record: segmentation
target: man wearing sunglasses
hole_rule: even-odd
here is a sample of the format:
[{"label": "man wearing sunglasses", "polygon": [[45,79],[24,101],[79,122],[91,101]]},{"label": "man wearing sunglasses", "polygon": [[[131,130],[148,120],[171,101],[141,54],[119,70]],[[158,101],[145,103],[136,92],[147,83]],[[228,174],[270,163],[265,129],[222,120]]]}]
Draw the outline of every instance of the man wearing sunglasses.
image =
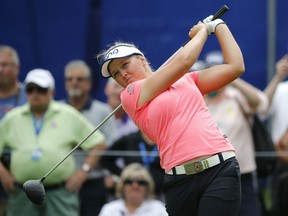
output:
[{"label": "man wearing sunglasses", "polygon": [[[105,136],[98,130],[80,147],[88,152],[80,169],[75,168],[74,158],[70,157],[49,176],[45,181],[46,198],[43,206],[38,207],[29,201],[22,189],[23,183],[30,179],[37,179],[49,170],[66,155],[76,145],[94,129],[94,126],[87,120],[76,110],[70,106],[53,100],[54,88],[55,85],[53,76],[49,71],[41,69],[34,69],[27,74],[25,82],[28,103],[24,105],[14,109],[5,116],[0,124],[0,154],[4,146],[9,146],[12,150],[12,156],[9,172],[0,162],[0,179],[5,190],[9,193],[8,204],[8,215],[46,215],[79,216],[79,211],[78,192],[88,175],[89,170],[93,168],[97,163],[99,158],[95,151],[104,149],[105,143]],[[59,206],[54,204],[59,202]]]}]

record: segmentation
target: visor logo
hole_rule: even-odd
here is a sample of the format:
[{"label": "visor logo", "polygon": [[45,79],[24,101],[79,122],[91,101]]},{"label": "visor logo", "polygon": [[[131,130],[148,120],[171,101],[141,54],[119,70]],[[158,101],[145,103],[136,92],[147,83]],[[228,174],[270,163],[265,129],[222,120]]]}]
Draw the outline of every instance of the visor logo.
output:
[{"label": "visor logo", "polygon": [[119,53],[119,51],[116,47],[116,49],[114,49],[107,54],[106,59],[106,60],[110,58],[110,56],[114,55]]}]

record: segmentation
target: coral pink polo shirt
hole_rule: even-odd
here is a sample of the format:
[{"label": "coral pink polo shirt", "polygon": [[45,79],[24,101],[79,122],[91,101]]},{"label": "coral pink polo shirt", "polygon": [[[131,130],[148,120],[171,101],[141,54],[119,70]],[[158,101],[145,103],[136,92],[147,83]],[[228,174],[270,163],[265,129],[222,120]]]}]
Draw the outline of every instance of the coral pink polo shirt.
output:
[{"label": "coral pink polo shirt", "polygon": [[224,134],[220,131],[209,112],[204,101],[203,96],[197,87],[198,72],[188,73],[181,78],[165,91],[154,99],[140,107],[136,107],[139,96],[142,80],[129,84],[121,94],[122,105],[124,109],[142,131],[152,140],[157,144],[160,156],[162,168],[167,172],[172,168],[189,160],[202,156],[214,154],[225,151],[230,151],[234,149]]}]

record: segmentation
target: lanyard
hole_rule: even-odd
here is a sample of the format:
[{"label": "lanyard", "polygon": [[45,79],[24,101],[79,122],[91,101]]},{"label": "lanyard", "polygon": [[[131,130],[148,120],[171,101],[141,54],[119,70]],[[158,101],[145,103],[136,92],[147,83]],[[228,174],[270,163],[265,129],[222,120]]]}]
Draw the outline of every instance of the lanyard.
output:
[{"label": "lanyard", "polygon": [[35,134],[38,136],[39,135],[44,124],[44,115],[41,119],[41,120],[38,121],[36,117],[33,115],[33,123]]},{"label": "lanyard", "polygon": [[140,142],[139,145],[140,151],[142,158],[143,163],[146,168],[149,168],[151,164],[156,158],[158,155],[158,150],[156,145],[154,145],[153,149],[152,149],[149,154],[144,143],[142,142]]}]

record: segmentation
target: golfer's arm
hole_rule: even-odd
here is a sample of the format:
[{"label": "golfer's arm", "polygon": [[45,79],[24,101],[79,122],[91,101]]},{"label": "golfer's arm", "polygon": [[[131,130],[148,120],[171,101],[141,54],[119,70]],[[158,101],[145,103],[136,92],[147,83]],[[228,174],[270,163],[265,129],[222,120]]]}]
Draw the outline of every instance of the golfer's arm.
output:
[{"label": "golfer's arm", "polygon": [[202,70],[199,74],[198,81],[198,87],[201,92],[204,95],[211,92],[219,89],[230,83],[239,77],[244,73],[245,67],[243,58],[242,53],[229,28],[224,24],[219,24],[216,29],[216,33],[215,34],[217,38],[221,48],[223,55],[225,63],[207,68]]}]

